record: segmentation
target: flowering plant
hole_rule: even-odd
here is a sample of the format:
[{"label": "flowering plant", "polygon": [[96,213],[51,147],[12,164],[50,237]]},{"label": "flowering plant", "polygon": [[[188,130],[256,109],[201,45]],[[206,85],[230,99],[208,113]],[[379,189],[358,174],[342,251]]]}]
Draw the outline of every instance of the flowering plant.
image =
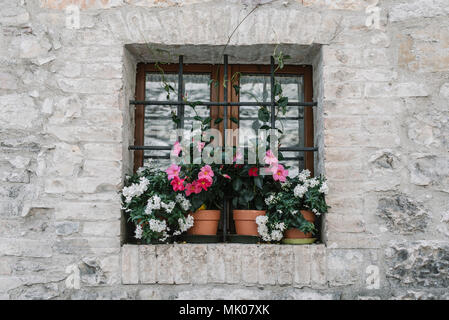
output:
[{"label": "flowering plant", "polygon": [[[272,192],[280,187],[280,183],[286,181],[289,172],[279,162],[271,150],[268,150],[264,158],[264,163],[262,164],[257,161],[256,164],[238,164],[245,156],[237,152],[234,158],[234,164],[226,167],[227,174],[232,177],[233,203],[234,208],[263,210],[267,208],[264,199],[266,194]],[[246,157],[248,150],[245,150]]]},{"label": "flowering plant", "polygon": [[173,192],[173,186],[170,182],[165,172],[159,170],[148,168],[140,168],[137,173],[127,179],[125,186],[121,192],[123,209],[129,214],[129,220],[133,222],[136,226],[135,233],[135,238],[140,239],[147,243],[158,241],[165,241],[174,236],[179,235],[193,226],[193,217],[189,214],[191,207],[191,202],[181,193]]},{"label": "flowering plant", "polygon": [[287,177],[286,181],[282,184],[280,190],[277,192],[268,193],[265,202],[268,208],[267,215],[256,219],[259,233],[264,241],[280,241],[283,237],[283,233],[286,229],[295,228],[305,233],[316,232],[314,223],[307,221],[300,212],[300,210],[310,210],[317,216],[327,212],[329,207],[326,203],[325,196],[328,192],[328,187],[324,177],[310,177],[310,170],[304,170],[294,178]]},{"label": "flowering plant", "polygon": [[185,164],[180,166],[172,163],[166,171],[174,192],[183,192],[185,196],[191,203],[191,210],[195,211],[201,207],[208,209],[221,209],[226,187],[230,180],[229,176],[223,172],[224,165]]}]

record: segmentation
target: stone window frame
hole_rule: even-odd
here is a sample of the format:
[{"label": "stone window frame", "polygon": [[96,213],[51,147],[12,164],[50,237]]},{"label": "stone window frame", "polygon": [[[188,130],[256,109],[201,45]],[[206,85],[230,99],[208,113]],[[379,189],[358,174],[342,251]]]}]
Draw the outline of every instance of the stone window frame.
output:
[{"label": "stone window frame", "polygon": [[[218,90],[213,89],[213,85],[211,82],[211,93],[210,97],[211,101],[224,101],[224,70],[223,65],[205,64],[183,64],[183,74],[208,73],[211,75],[211,79],[218,82]],[[139,63],[137,66],[136,81],[136,90],[135,97],[137,101],[145,101],[145,95],[146,73],[160,73],[161,68],[165,74],[177,74],[179,69],[179,64],[166,64],[156,66],[156,63]],[[277,70],[276,75],[297,75],[303,77],[304,89],[304,102],[313,102],[313,69],[311,65],[285,65],[282,70]],[[270,74],[270,66],[259,64],[229,64],[229,69],[226,82],[234,84],[238,83],[239,79],[239,73],[246,74]],[[314,147],[314,119],[313,108],[304,107],[304,147]],[[135,145],[144,145],[145,115],[145,106],[140,105],[136,105],[135,112],[135,130],[134,135]],[[239,125],[230,120],[231,116],[239,120],[239,106],[228,106],[228,129],[236,129]],[[304,168],[309,170],[313,177],[314,173],[314,151],[304,151]],[[144,150],[135,150],[134,155],[134,172],[144,164]],[[210,107],[210,115],[212,119],[222,118],[224,112],[222,107]],[[238,102],[239,99],[231,85],[226,87],[229,102]],[[223,133],[223,120],[216,128]]]}]

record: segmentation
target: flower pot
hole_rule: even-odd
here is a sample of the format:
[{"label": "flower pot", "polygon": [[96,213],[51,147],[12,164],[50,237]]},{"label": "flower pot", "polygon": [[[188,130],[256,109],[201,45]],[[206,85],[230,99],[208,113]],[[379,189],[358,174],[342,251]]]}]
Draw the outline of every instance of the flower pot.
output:
[{"label": "flower pot", "polygon": [[236,233],[239,235],[244,235],[259,236],[258,227],[256,223],[256,219],[258,216],[265,215],[267,211],[261,210],[233,210],[233,218],[235,223]]},{"label": "flower pot", "polygon": [[187,234],[194,235],[216,235],[217,233],[218,225],[220,218],[221,213],[220,210],[198,210],[191,215],[194,217],[194,226],[187,230]]},{"label": "flower pot", "polygon": [[[284,233],[284,238],[289,239],[301,239],[312,238],[312,233],[304,233],[296,228],[292,228],[287,230]],[[311,222],[315,222],[315,216],[313,212],[308,210],[301,210],[300,212],[307,221]]]}]

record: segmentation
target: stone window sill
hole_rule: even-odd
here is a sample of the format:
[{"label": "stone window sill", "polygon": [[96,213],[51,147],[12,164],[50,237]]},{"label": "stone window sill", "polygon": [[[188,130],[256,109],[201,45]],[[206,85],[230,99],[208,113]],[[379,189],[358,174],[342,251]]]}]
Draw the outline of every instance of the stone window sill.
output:
[{"label": "stone window sill", "polygon": [[306,286],[323,287],[326,282],[326,248],[324,244],[302,245],[236,244],[169,244],[165,245],[123,245],[122,250],[122,284],[206,284],[211,283],[253,285],[291,285],[301,287]]}]

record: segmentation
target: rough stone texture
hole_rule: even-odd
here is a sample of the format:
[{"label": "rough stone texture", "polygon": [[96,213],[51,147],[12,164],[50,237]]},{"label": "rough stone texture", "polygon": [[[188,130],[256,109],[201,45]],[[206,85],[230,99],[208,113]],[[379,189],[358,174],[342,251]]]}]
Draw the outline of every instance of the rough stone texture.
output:
[{"label": "rough stone texture", "polygon": [[[387,0],[381,1],[349,0],[244,0],[182,0],[176,1],[134,0],[53,1],[45,0],[15,1],[0,0],[0,231],[0,299],[179,299],[183,298],[286,299],[447,299],[447,255],[449,244],[448,212],[449,142],[449,25],[447,0]],[[296,247],[268,245],[253,246],[221,245],[121,246],[124,234],[123,221],[118,193],[125,175],[132,171],[133,153],[127,150],[133,139],[134,109],[127,103],[135,94],[136,63],[144,61],[176,61],[178,54],[184,54],[186,63],[222,62],[221,53],[227,42],[230,63],[266,63],[276,44],[293,58],[288,63],[313,65],[314,98],[318,103],[315,113],[316,170],[329,178],[331,211],[322,219],[322,245]],[[66,7],[74,3],[80,7],[80,28],[67,23]],[[80,275],[80,290],[66,286],[70,267],[77,267]],[[378,267],[379,288],[369,288],[369,271]],[[229,40],[230,33],[257,3],[260,7],[244,21]],[[379,7],[379,16],[371,21],[368,12],[374,6]],[[367,22],[377,20],[378,24],[367,26]]]}]

